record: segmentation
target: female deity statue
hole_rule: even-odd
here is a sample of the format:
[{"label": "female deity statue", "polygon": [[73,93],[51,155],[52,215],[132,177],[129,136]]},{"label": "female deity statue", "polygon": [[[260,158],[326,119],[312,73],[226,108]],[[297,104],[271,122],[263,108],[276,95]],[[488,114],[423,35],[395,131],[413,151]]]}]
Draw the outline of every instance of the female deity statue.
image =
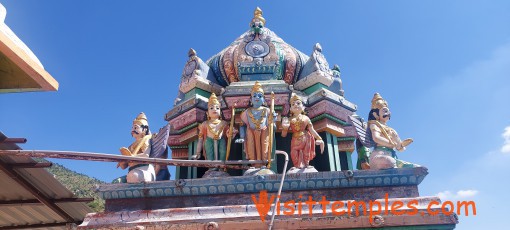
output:
[{"label": "female deity statue", "polygon": [[195,155],[192,156],[192,159],[199,159],[203,151],[206,160],[217,160],[226,161],[226,138],[229,133],[229,127],[228,122],[220,119],[221,114],[220,107],[220,103],[218,100],[216,95],[212,93],[209,99],[208,104],[208,110],[207,112],[208,120],[204,122],[199,125],[199,133],[198,142],[196,150]]},{"label": "female deity statue", "polygon": [[269,146],[269,133],[268,124],[271,124],[270,109],[264,106],[265,102],[263,89],[261,84],[257,81],[252,88],[250,101],[252,106],[241,113],[241,119],[245,126],[242,126],[240,130],[240,139],[236,140],[236,143],[244,143],[244,150],[246,154],[246,158],[249,160],[268,160]]},{"label": "female deity statue", "polygon": [[309,117],[305,115],[304,110],[305,108],[301,98],[295,94],[293,94],[290,100],[290,104],[291,118],[282,118],[282,137],[286,137],[289,127],[292,131],[291,150],[291,157],[294,167],[301,168],[312,167],[308,164],[315,156],[315,145],[319,145],[321,149],[321,154],[324,150],[324,143],[322,139],[315,130]]}]

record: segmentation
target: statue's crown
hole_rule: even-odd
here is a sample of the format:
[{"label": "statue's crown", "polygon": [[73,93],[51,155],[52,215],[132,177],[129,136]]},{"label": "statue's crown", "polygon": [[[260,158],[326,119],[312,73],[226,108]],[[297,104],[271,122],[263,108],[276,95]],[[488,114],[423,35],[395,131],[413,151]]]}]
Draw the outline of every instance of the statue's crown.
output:
[{"label": "statue's crown", "polygon": [[196,51],[192,48],[190,48],[188,52],[188,57],[192,57],[197,55]]},{"label": "statue's crown", "polygon": [[251,93],[252,97],[254,93],[258,92],[264,94],[264,92],[262,88],[262,85],[257,81],[256,81],[251,91]]},{"label": "statue's crown", "polygon": [[266,22],[264,18],[262,16],[262,12],[263,14],[262,10],[258,7],[257,7],[254,12],[254,16],[252,20],[252,22],[253,22],[257,20],[261,21],[265,27],[265,22]]},{"label": "statue's crown", "polygon": [[293,93],[292,94],[292,95],[290,99],[290,103],[291,105],[296,101],[302,101],[302,100],[297,94]]},{"label": "statue's crown", "polygon": [[220,103],[215,93],[212,93],[210,97],[208,102],[208,106],[215,105],[220,105]]},{"label": "statue's crown", "polygon": [[375,93],[372,100],[371,109],[380,109],[384,107],[388,107],[387,101],[383,99],[381,95],[379,93]]},{"label": "statue's crown", "polygon": [[141,125],[148,126],[148,121],[146,116],[142,111],[135,119],[133,122],[133,124],[137,123]]}]

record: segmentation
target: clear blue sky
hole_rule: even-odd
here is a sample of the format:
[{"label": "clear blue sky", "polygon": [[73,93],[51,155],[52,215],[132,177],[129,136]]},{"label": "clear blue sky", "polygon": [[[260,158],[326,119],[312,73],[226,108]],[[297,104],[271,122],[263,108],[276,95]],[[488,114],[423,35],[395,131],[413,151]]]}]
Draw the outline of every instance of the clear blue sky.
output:
[{"label": "clear blue sky", "polygon": [[[255,7],[261,6],[267,26],[287,42],[306,54],[310,54],[314,43],[319,42],[330,65],[337,64],[341,67],[346,98],[359,106],[359,114],[366,118],[373,92],[379,92],[389,102],[393,115],[390,123],[403,138],[411,137],[416,140],[399,158],[427,166],[430,173],[420,187],[421,195],[441,195],[448,199],[474,199],[477,203],[477,217],[461,217],[458,229],[502,228],[505,217],[508,182],[510,154],[502,149],[505,144],[510,144],[510,129],[506,141],[502,136],[510,120],[510,1],[243,1],[69,1],[5,0],[1,2],[7,9],[6,24],[29,46],[60,85],[59,92],[8,94],[0,95],[0,128],[8,136],[29,138],[23,149],[70,150],[118,154],[119,147],[128,145],[133,141],[129,133],[132,120],[141,110],[147,114],[153,132],[165,124],[163,116],[172,107],[189,48],[193,47],[204,61],[222,49],[247,30]],[[126,173],[111,163],[58,160],[68,168],[107,181]]]}]

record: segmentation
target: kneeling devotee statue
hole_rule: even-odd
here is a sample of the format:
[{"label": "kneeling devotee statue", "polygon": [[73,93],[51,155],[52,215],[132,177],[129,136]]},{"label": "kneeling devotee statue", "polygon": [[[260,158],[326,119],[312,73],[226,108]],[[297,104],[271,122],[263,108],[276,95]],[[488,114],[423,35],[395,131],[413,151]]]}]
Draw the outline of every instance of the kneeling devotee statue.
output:
[{"label": "kneeling devotee statue", "polygon": [[[150,132],[148,123],[146,115],[142,111],[136,118],[133,122],[131,133],[135,140],[128,148],[124,147],[120,148],[121,155],[127,156],[144,157],[148,158],[150,150],[149,146],[150,140],[152,136]],[[149,164],[141,164],[133,163],[119,162],[117,166],[123,169],[129,167],[127,176],[126,177],[126,181],[129,183],[146,182],[151,181],[155,181],[155,171],[153,165]]]},{"label": "kneeling devotee statue", "polygon": [[286,138],[289,128],[292,132],[291,147],[291,157],[294,167],[299,169],[308,168],[314,168],[308,164],[315,156],[315,145],[319,145],[322,154],[324,150],[324,143],[322,139],[315,130],[309,117],[305,115],[303,102],[301,98],[295,94],[292,94],[290,101],[290,106],[291,118],[282,118],[282,131],[281,136]]},{"label": "kneeling devotee statue", "polygon": [[395,150],[404,151],[408,145],[414,141],[410,138],[406,139],[402,141],[395,130],[387,125],[387,122],[391,119],[391,114],[387,102],[377,92],[372,99],[371,110],[369,114],[367,132],[367,138],[371,138],[370,142],[375,146],[369,158],[370,168],[375,169],[401,168],[408,167],[416,167],[417,165],[407,162],[398,159]]}]

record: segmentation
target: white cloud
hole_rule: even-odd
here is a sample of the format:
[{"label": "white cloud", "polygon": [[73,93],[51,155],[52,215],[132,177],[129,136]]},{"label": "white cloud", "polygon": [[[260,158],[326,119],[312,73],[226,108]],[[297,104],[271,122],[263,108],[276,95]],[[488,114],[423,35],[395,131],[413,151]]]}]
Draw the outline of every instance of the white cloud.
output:
[{"label": "white cloud", "polygon": [[471,198],[477,195],[479,191],[470,189],[468,190],[461,190],[457,191],[454,195],[451,191],[447,190],[447,191],[440,192],[437,194],[435,195],[438,196],[442,201],[451,200],[464,200],[468,198]]},{"label": "white cloud", "polygon": [[502,136],[504,139],[505,140],[503,145],[501,149],[501,152],[504,153],[510,153],[510,126],[509,126],[507,127],[506,127],[504,132],[503,132]]}]

